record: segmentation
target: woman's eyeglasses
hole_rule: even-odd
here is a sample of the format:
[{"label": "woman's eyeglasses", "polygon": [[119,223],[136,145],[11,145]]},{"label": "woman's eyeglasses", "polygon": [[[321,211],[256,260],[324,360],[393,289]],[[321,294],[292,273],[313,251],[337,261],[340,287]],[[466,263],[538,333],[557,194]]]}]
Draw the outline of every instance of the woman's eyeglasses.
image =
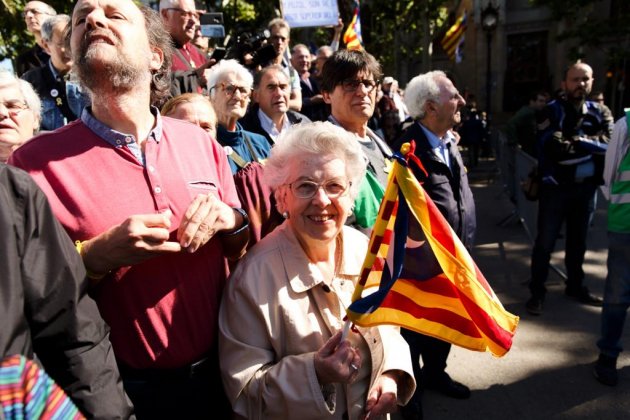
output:
[{"label": "woman's eyeglasses", "polygon": [[322,188],[328,197],[331,199],[337,198],[345,194],[348,189],[352,184],[351,182],[345,183],[335,180],[327,181],[323,183],[318,183],[306,180],[297,181],[288,185],[296,198],[309,199],[315,196],[318,190]]},{"label": "woman's eyeglasses", "polygon": [[7,110],[8,114],[12,117],[17,117],[20,113],[26,109],[28,109],[28,105],[24,101],[14,100],[7,100],[9,101],[0,102],[0,105]]},{"label": "woman's eyeglasses", "polygon": [[[234,85],[232,84],[221,83],[219,84],[225,92],[229,97],[233,97],[237,90],[239,92],[242,98],[248,98],[251,93],[251,89],[247,87]],[[218,86],[217,85],[210,87],[210,91]]]}]

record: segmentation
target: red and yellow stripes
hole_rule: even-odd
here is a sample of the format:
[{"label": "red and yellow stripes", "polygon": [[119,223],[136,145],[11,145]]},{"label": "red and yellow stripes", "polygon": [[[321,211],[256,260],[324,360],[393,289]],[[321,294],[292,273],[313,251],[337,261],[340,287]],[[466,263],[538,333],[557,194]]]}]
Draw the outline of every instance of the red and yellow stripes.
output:
[{"label": "red and yellow stripes", "polygon": [[[394,324],[442,339],[465,348],[480,351],[489,351],[497,356],[503,356],[510,348],[519,319],[505,310],[488,283],[457,236],[409,169],[398,162],[395,162],[374,228],[360,279],[353,295],[353,302],[348,312],[349,318],[358,325],[369,326],[384,324]],[[399,190],[404,197],[410,212],[420,225],[441,272],[436,274],[429,274],[429,278],[404,278],[405,269],[400,279],[394,279],[388,289],[382,284],[391,272],[396,272],[389,247],[394,245],[396,232],[394,227],[399,207]],[[379,288],[371,299],[361,299],[365,291],[372,291]],[[413,261],[421,269],[429,266],[430,262]],[[383,270],[387,270],[388,275],[383,276]]]}]

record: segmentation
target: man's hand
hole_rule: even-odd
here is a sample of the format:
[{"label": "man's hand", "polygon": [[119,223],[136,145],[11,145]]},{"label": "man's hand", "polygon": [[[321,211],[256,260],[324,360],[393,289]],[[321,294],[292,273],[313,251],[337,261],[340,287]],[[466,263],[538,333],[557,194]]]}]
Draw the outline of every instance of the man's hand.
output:
[{"label": "man's hand", "polygon": [[192,253],[204,245],[214,236],[219,232],[225,230],[232,230],[240,225],[233,209],[211,193],[206,195],[200,194],[192,201],[182,219],[177,232],[177,238],[181,247]]},{"label": "man's hand", "polygon": [[197,76],[199,80],[199,84],[203,87],[207,87],[207,75],[206,71],[216,64],[218,60],[212,59],[207,60],[204,64],[195,69]]},{"label": "man's hand", "polygon": [[334,26],[335,35],[336,34],[341,34],[342,30],[344,26],[343,20],[340,18],[339,17],[337,25]]},{"label": "man's hand", "polygon": [[392,372],[384,372],[376,381],[374,386],[369,392],[365,409],[366,413],[364,419],[368,417],[377,417],[395,411],[397,404],[397,386],[396,375]]},{"label": "man's hand", "polygon": [[341,330],[325,343],[323,347],[318,350],[314,358],[314,364],[318,379],[321,385],[333,383],[350,383],[354,381],[361,366],[361,357],[357,349],[353,348],[348,340],[341,341]]},{"label": "man's hand", "polygon": [[104,274],[116,268],[137,264],[160,254],[180,252],[182,247],[176,242],[168,242],[169,235],[171,211],[159,214],[132,215],[120,224],[93,238],[84,242],[81,253],[87,270],[97,275]]}]

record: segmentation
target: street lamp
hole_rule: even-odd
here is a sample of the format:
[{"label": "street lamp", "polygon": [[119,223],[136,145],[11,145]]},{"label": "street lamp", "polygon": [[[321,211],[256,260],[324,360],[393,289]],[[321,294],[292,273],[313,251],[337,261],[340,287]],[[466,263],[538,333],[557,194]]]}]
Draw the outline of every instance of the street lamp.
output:
[{"label": "street lamp", "polygon": [[484,31],[486,32],[487,48],[486,89],[486,110],[489,120],[491,113],[491,62],[492,40],[492,35],[498,25],[499,9],[493,5],[492,1],[488,1],[486,7],[481,13],[481,24]]}]

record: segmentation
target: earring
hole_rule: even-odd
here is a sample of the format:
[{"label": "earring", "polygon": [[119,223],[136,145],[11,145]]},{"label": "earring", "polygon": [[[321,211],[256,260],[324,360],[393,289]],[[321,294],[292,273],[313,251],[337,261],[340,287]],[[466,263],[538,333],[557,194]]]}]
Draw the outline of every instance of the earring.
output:
[{"label": "earring", "polygon": [[287,212],[289,211],[285,211],[282,213],[282,217],[285,219],[289,219],[290,217],[289,213]]}]

